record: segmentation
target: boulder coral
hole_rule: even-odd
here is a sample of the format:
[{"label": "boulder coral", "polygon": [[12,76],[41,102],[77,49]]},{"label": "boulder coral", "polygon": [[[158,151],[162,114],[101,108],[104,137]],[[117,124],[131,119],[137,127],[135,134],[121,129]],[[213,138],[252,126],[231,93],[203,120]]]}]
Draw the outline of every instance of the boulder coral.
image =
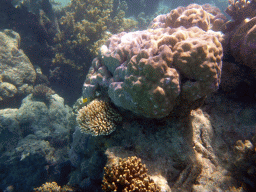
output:
[{"label": "boulder coral", "polygon": [[222,63],[222,46],[220,42],[223,35],[219,32],[214,32],[210,30],[206,32],[198,27],[191,27],[187,29],[183,27],[173,28],[167,27],[127,33],[124,32],[113,36],[101,47],[100,54],[93,62],[84,84],[83,93],[83,97],[95,97],[95,93],[100,90],[109,96],[115,105],[124,109],[129,110],[140,116],[151,118],[162,118],[167,116],[174,108],[179,103],[176,101],[180,98],[190,102],[194,102],[206,96],[219,88]]},{"label": "boulder coral", "polygon": [[200,5],[195,4],[191,4],[186,7],[181,7],[181,6],[176,9],[173,10],[169,13],[165,15],[160,15],[153,20],[151,24],[151,28],[168,27],[176,28],[182,26],[186,28],[197,26],[202,29],[206,31],[210,30],[210,29],[214,31],[219,31],[221,27],[225,22],[227,20],[226,18],[217,7],[211,6],[210,4]]},{"label": "boulder coral", "polygon": [[16,96],[21,96],[23,97],[27,95],[32,92],[33,88],[33,84],[35,83],[36,79],[36,73],[34,68],[29,59],[19,47],[20,45],[20,38],[19,34],[11,30],[6,30],[0,31],[0,103],[4,103],[9,102]]}]

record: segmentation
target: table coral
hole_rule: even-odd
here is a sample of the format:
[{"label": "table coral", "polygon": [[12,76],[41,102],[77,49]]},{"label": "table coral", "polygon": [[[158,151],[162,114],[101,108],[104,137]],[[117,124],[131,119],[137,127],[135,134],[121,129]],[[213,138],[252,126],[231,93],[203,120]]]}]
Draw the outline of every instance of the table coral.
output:
[{"label": "table coral", "polygon": [[136,114],[151,118],[161,118],[167,116],[173,109],[177,103],[177,99],[180,95],[188,101],[195,101],[218,89],[220,81],[221,68],[222,48],[221,43],[222,37],[221,33],[210,31],[206,32],[197,27],[193,27],[186,29],[182,27],[174,29],[168,27],[127,33],[122,33],[112,36],[101,49],[101,53],[99,57],[95,59],[85,82],[83,91],[84,97],[94,97],[96,90],[100,89],[105,90],[115,105],[134,112]]},{"label": "table coral", "polygon": [[117,124],[122,120],[122,118],[118,112],[112,107],[110,103],[102,100],[95,99],[86,106],[83,107],[83,108],[78,111],[77,119],[81,132],[95,136],[102,135],[108,135],[113,132],[116,128]]},{"label": "table coral", "polygon": [[110,167],[106,167],[104,168],[105,172],[103,180],[102,189],[107,192],[114,191],[120,191],[124,192],[133,191],[138,191],[159,192],[160,190],[155,184],[153,180],[148,177],[147,173],[147,169],[145,164],[142,164],[141,159],[140,159],[135,156],[131,157],[126,158],[128,159],[121,159],[120,157],[118,164],[116,165],[114,164]]}]

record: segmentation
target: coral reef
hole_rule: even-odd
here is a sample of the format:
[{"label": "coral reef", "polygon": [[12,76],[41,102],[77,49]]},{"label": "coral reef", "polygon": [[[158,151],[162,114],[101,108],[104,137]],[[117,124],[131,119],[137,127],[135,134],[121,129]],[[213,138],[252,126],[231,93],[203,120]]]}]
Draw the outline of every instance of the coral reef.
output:
[{"label": "coral reef", "polygon": [[229,0],[229,5],[225,11],[229,16],[231,16],[234,21],[242,22],[245,18],[251,18],[256,16],[256,1],[254,0]]},{"label": "coral reef", "polygon": [[[201,109],[193,110],[187,118],[180,119],[168,119],[164,122],[153,120],[142,120],[134,119],[131,121],[126,121],[121,128],[112,133],[110,137],[89,137],[78,130],[74,133],[71,152],[72,162],[76,167],[76,171],[72,172],[70,183],[82,186],[86,186],[87,192],[89,187],[98,185],[101,174],[99,168],[88,171],[93,163],[96,168],[95,158],[95,153],[102,153],[104,150],[108,160],[106,165],[110,171],[112,165],[118,166],[119,157],[123,159],[132,156],[136,156],[142,159],[142,162],[146,164],[149,176],[160,189],[160,191],[228,191],[244,191],[241,184],[232,176],[232,170],[228,169],[228,165],[232,163],[233,144],[238,138],[247,137],[254,131],[255,127],[254,120],[251,126],[246,126],[241,120],[249,116],[247,111],[244,115],[238,113],[237,106],[234,102],[217,97],[218,98],[208,98],[207,104],[204,108],[211,113],[211,116]],[[100,159],[105,156],[100,156],[97,160],[97,165],[106,164],[105,160]],[[91,171],[96,171],[98,180],[91,174]]]},{"label": "coral reef", "polygon": [[116,191],[128,192],[129,191],[140,191],[159,192],[160,190],[155,184],[153,180],[147,175],[147,169],[145,164],[142,164],[141,159],[140,159],[135,156],[131,157],[126,158],[128,159],[121,159],[120,157],[118,164],[116,165],[114,164],[110,167],[105,167],[104,170],[105,172],[103,180],[102,189],[107,192]]},{"label": "coral reef", "polygon": [[57,185],[59,184],[55,183],[57,182],[53,182],[49,183],[51,182],[47,182],[40,187],[34,189],[35,192],[59,192],[61,191],[61,187]]},{"label": "coral reef", "polygon": [[24,97],[30,93],[31,93],[33,89],[33,85],[36,79],[36,73],[33,66],[28,58],[24,53],[19,47],[20,42],[20,38],[19,34],[11,30],[4,30],[0,32],[0,56],[1,60],[0,71],[0,104],[6,103],[10,103],[17,99],[17,97]]},{"label": "coral reef", "polygon": [[[79,89],[84,80],[84,75],[87,74],[92,60],[98,53],[99,47],[110,37],[112,33],[116,33],[122,31],[128,31],[132,29],[136,26],[136,21],[131,19],[125,18],[125,5],[120,6],[115,9],[113,7],[113,0],[73,0],[65,7],[57,12],[59,31],[54,37],[53,54],[49,63],[50,69],[49,79],[54,86],[59,89],[59,88],[63,89],[63,92],[72,92],[78,95],[75,96],[68,94],[65,97],[72,101],[81,95],[81,89]],[[73,86],[75,84],[78,86]]]},{"label": "coral reef", "polygon": [[[0,110],[0,147],[1,155],[0,160],[1,174],[0,187],[4,186],[13,185],[15,190],[26,191],[32,191],[31,186],[40,186],[42,182],[46,182],[49,177],[57,182],[63,181],[66,177],[68,173],[68,169],[66,168],[66,173],[56,168],[68,160],[66,156],[67,156],[70,139],[70,133],[74,127],[75,123],[72,118],[72,112],[71,108],[64,104],[64,99],[56,94],[52,95],[47,105],[43,101],[35,100],[32,94],[30,94],[22,100],[21,108],[9,108]],[[24,177],[20,177],[20,175],[24,175]]]},{"label": "coral reef", "polygon": [[78,114],[76,120],[79,125],[81,132],[95,136],[102,135],[108,135],[112,133],[116,128],[117,124],[121,122],[122,118],[120,114],[113,108],[109,102],[97,99],[95,99],[86,106],[85,106],[78,111]]},{"label": "coral reef", "polygon": [[[74,65],[73,63],[82,67],[82,63],[85,62],[78,58],[76,58],[77,54],[77,51],[82,52],[88,52],[88,49],[93,55],[97,55],[98,49],[111,34],[131,29],[137,24],[130,19],[124,19],[125,14],[124,10],[118,8],[117,12],[114,12],[113,7],[113,0],[95,0],[91,1],[85,0],[80,0],[78,1],[72,1],[64,10],[64,15],[60,19],[60,33],[57,34],[55,38],[56,48],[56,55],[53,61],[55,63],[59,63],[60,56],[68,64]],[[70,60],[68,59],[68,55],[72,54],[72,59]]]},{"label": "coral reef", "polygon": [[55,92],[50,88],[43,84],[38,84],[40,85],[36,85],[33,90],[33,94],[32,92],[34,98],[40,99],[44,101],[49,101],[51,97],[51,94],[52,96]]},{"label": "coral reef", "polygon": [[230,47],[232,56],[235,58],[236,62],[247,66],[255,71],[256,71],[256,61],[255,63],[256,56],[255,52],[256,48],[255,44],[256,42],[256,17],[254,17],[250,19],[246,19],[239,25],[237,27],[234,31],[230,37]]},{"label": "coral reef", "polygon": [[[226,22],[226,23],[221,30],[225,33],[225,37],[223,43],[224,55],[223,60],[226,64],[232,62],[239,70],[239,74],[237,79],[232,79],[229,81],[224,82],[223,90],[225,91],[225,87],[233,87],[234,92],[225,92],[233,98],[242,98],[248,101],[255,100],[255,96],[256,91],[255,87],[256,81],[256,61],[255,63],[256,56],[255,52],[256,48],[255,44],[256,42],[256,1],[238,0],[230,0],[229,2],[230,6],[226,9],[226,13],[232,17],[232,21]],[[227,67],[224,66],[225,74],[230,77],[235,75],[232,70],[227,70]],[[237,81],[236,86],[233,85],[234,81]],[[225,81],[225,77],[223,77],[223,81]]]},{"label": "coral reef", "polygon": [[105,91],[115,105],[131,111],[139,115],[151,118],[161,118],[167,116],[173,109],[177,102],[177,98],[181,97],[188,101],[195,101],[218,89],[220,81],[221,68],[222,48],[220,41],[222,41],[222,33],[210,31],[206,32],[197,27],[193,27],[186,29],[184,27],[174,28],[167,27],[127,33],[122,33],[112,36],[101,49],[100,56],[93,61],[91,68],[84,83],[83,92],[83,97],[94,97],[97,90]]},{"label": "coral reef", "polygon": [[161,15],[157,17],[152,21],[151,26],[152,28],[167,27],[171,27],[176,28],[182,26],[186,28],[197,26],[202,29],[206,31],[210,30],[219,31],[222,25],[226,22],[226,18],[217,7],[212,6],[208,4],[202,5],[192,4],[186,7],[177,7],[179,8],[173,10],[169,13],[165,15]]},{"label": "coral reef", "polygon": [[[256,168],[256,162],[255,164],[256,157],[255,144],[251,144],[253,143],[249,140],[247,140],[241,141],[243,140],[237,140],[234,146],[234,159],[231,161],[232,163],[229,169],[232,173],[232,174],[239,182],[243,183],[244,188],[248,191],[253,191],[255,188],[256,180],[254,174],[255,176]],[[254,138],[251,140],[255,140],[255,136]]]},{"label": "coral reef", "polygon": [[55,182],[46,182],[46,183],[41,186],[42,187],[34,188],[34,191],[37,192],[71,192],[76,191],[71,188],[67,186],[62,186],[64,187],[58,186],[59,185]]}]

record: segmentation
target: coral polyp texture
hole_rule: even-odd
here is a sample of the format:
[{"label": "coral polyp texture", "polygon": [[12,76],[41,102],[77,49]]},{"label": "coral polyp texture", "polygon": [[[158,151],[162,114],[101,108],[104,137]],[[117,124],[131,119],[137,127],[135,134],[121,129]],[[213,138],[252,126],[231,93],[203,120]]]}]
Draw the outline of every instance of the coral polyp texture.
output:
[{"label": "coral polyp texture", "polygon": [[140,191],[155,192],[159,192],[160,190],[156,185],[152,179],[147,175],[147,171],[148,171],[145,164],[142,164],[141,159],[135,156],[131,157],[126,158],[128,159],[121,159],[120,157],[119,161],[117,165],[113,164],[112,166],[104,168],[105,173],[103,179],[102,189],[107,192],[118,191],[123,192]]},{"label": "coral polyp texture", "polygon": [[95,136],[104,135],[108,135],[113,132],[116,128],[116,127],[122,120],[122,118],[120,114],[113,108],[109,102],[97,99],[95,99],[86,106],[79,110],[78,114],[76,119],[79,125],[81,132]]},{"label": "coral polyp texture", "polygon": [[241,21],[245,19],[246,18],[251,18],[256,16],[256,0],[229,0],[229,5],[225,11],[229,16],[231,16],[234,21]]},{"label": "coral polyp texture", "polygon": [[169,27],[176,28],[182,26],[186,28],[197,26],[206,31],[212,29],[210,30],[218,31],[225,22],[227,20],[226,18],[217,7],[212,6],[208,4],[202,5],[192,4],[186,7],[177,7],[179,8],[173,10],[169,13],[165,15],[160,15],[154,19],[150,26],[153,28],[165,27]]},{"label": "coral polyp texture", "polygon": [[187,28],[182,27],[174,28],[166,27],[126,33],[124,32],[112,36],[101,48],[99,57],[95,58],[90,69],[84,84],[83,93],[83,97],[94,97],[97,90],[105,90],[115,105],[131,111],[140,116],[151,118],[162,118],[167,116],[174,108],[177,104],[183,102],[177,102],[181,98],[189,102],[193,102],[205,97],[210,93],[218,89],[220,82],[223,52],[221,43],[222,39],[222,33],[210,30],[205,31],[198,27],[193,27]]}]

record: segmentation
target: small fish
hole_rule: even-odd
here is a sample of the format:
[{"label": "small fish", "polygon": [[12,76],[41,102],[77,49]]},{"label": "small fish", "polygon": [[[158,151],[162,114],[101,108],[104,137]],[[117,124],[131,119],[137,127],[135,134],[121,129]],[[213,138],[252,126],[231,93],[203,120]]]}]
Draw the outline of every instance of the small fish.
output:
[{"label": "small fish", "polygon": [[88,101],[88,98],[83,98],[82,102],[85,103]]}]

